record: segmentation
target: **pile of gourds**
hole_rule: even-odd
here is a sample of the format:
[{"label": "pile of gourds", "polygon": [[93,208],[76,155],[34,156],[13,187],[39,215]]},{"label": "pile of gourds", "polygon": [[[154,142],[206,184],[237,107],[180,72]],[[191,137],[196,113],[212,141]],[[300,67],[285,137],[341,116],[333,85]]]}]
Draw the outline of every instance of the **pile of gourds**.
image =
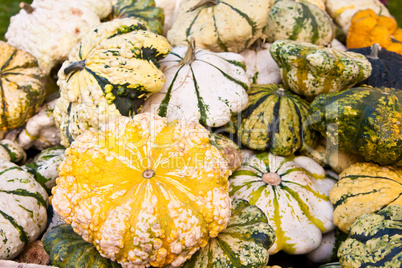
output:
[{"label": "pile of gourds", "polygon": [[[0,41],[0,128],[0,258],[60,267],[223,267],[267,267],[270,256],[282,251],[291,255],[305,254],[310,261],[323,267],[400,267],[402,256],[402,32],[385,6],[378,0],[104,0],[33,0],[32,4],[22,3],[20,12],[11,18],[4,42]],[[49,256],[32,260],[30,254]]]}]

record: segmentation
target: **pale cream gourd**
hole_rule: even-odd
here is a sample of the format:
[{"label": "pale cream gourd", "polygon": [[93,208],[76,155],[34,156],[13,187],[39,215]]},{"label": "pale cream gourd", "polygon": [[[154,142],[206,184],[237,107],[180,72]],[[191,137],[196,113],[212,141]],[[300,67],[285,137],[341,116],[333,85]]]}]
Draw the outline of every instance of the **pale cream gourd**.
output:
[{"label": "pale cream gourd", "polygon": [[163,28],[163,35],[165,36],[167,35],[167,31],[170,30],[175,20],[176,19],[180,4],[184,0],[155,0],[155,6],[158,7],[163,8],[165,16]]}]

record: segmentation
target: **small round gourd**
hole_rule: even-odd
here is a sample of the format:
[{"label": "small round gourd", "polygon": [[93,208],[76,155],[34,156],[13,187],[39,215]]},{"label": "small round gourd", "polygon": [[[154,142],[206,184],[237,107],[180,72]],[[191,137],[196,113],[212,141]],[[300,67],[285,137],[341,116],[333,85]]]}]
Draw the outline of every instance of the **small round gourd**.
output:
[{"label": "small round gourd", "polygon": [[17,164],[22,164],[26,162],[27,157],[26,153],[22,147],[17,143],[11,140],[3,139],[4,140],[0,140],[0,159],[4,159]]}]

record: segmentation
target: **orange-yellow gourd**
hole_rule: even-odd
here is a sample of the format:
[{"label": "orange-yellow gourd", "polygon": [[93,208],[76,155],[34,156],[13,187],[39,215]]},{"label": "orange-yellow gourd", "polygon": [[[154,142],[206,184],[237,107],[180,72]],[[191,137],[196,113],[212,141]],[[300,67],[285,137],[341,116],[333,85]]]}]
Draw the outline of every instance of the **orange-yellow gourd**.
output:
[{"label": "orange-yellow gourd", "polygon": [[208,131],[198,123],[187,124],[183,121],[167,122],[166,118],[145,114],[138,114],[132,118],[121,117],[103,126],[99,132],[86,131],[76,139],[66,151],[66,160],[60,165],[57,186],[52,189],[53,196],[52,204],[62,219],[68,223],[86,240],[94,244],[102,256],[118,261],[124,267],[162,267],[170,264],[174,267],[179,266],[201,247],[206,245],[209,237],[214,237],[227,226],[230,215],[230,199],[228,193],[228,177],[231,173],[226,162],[218,149],[209,143]]}]

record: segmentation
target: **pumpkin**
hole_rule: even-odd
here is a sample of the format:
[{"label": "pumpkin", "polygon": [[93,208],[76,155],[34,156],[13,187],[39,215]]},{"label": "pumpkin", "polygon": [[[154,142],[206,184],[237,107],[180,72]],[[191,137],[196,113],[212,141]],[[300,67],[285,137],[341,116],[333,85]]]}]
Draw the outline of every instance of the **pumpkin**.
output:
[{"label": "pumpkin", "polygon": [[230,195],[233,200],[240,199],[248,200],[251,205],[256,205],[266,214],[268,221],[275,231],[276,237],[275,243],[269,250],[270,255],[282,250],[289,254],[305,254],[315,249],[320,245],[323,233],[329,232],[335,228],[332,222],[332,216],[333,208],[328,196],[329,191],[336,182],[331,179],[327,178],[324,169],[317,163],[308,157],[300,156],[282,157],[265,152],[254,155],[246,160],[238,170],[233,173],[229,180],[230,184]]},{"label": "pumpkin", "polygon": [[315,145],[317,136],[316,132],[307,126],[305,122],[309,113],[309,104],[297,95],[286,89],[281,85],[267,84],[265,85],[252,85],[248,92],[249,96],[249,103],[245,110],[241,113],[242,119],[240,127],[237,134],[240,138],[242,143],[249,148],[257,150],[268,150],[274,154],[278,155],[287,156],[293,154],[306,146],[310,147]]},{"label": "pumpkin", "polygon": [[310,125],[328,139],[327,144],[337,150],[361,155],[366,161],[372,161],[384,165],[402,165],[402,91],[390,88],[377,88],[366,86],[362,86],[353,88],[340,92],[319,95],[311,104],[311,114],[308,120]]},{"label": "pumpkin", "polygon": [[267,22],[269,10],[271,6],[271,0],[190,0],[181,2],[177,16],[172,27],[167,33],[167,37],[172,46],[185,45],[194,38],[197,47],[216,52],[221,52],[228,51],[237,53],[250,46],[259,38],[263,36],[263,29]]},{"label": "pumpkin", "polygon": [[358,85],[364,84],[369,85],[375,87],[388,87],[397,89],[402,90],[402,68],[401,64],[402,60],[402,55],[389,51],[385,48],[381,48],[378,44],[375,44],[371,47],[362,48],[356,49],[349,50],[351,51],[362,54],[370,61],[372,68],[372,73],[368,78],[357,84]]},{"label": "pumpkin", "polygon": [[398,205],[386,207],[375,213],[367,214],[363,215],[356,220],[351,227],[348,239],[341,245],[338,251],[339,261],[342,267],[382,267],[387,268],[400,267],[402,262],[402,253],[401,249],[402,245],[401,237],[402,227],[402,207]]},{"label": "pumpkin", "polygon": [[2,103],[0,110],[0,126],[1,130],[5,131],[14,129],[24,125],[27,120],[36,113],[44,98],[45,94],[45,79],[43,74],[39,67],[36,59],[32,55],[25,51],[16,48],[5,42],[0,41],[0,96]]},{"label": "pumpkin", "polygon": [[46,211],[48,200],[48,196],[46,192],[39,183],[35,181],[31,174],[28,173],[15,164],[4,159],[0,159],[0,223],[0,259],[13,259],[22,251],[25,245],[36,240],[41,233],[45,230],[47,221],[47,215]]},{"label": "pumpkin", "polygon": [[321,93],[340,91],[350,87],[370,76],[371,72],[371,67],[370,63],[363,55],[352,52],[345,52],[338,50],[290,40],[280,40],[274,42],[270,48],[271,55],[278,64],[283,83],[295,93],[302,95],[311,100],[316,96]]},{"label": "pumpkin", "polygon": [[3,139],[4,140],[0,140],[0,159],[4,159],[17,164],[21,164],[25,162],[27,158],[27,156],[23,148],[17,143],[11,140]]},{"label": "pumpkin", "polygon": [[259,84],[277,84],[281,83],[281,78],[279,72],[279,68],[277,64],[273,59],[269,51],[271,44],[269,43],[265,43],[259,38],[250,48],[242,50],[240,53],[245,59],[246,67],[246,71],[252,83]]},{"label": "pumpkin", "polygon": [[162,8],[164,11],[163,35],[163,36],[167,36],[167,31],[170,30],[175,20],[176,19],[180,3],[184,0],[155,0],[155,5],[158,7]]},{"label": "pumpkin", "polygon": [[56,147],[52,147],[42,150],[39,154],[35,156],[33,162],[25,164],[22,168],[33,175],[36,181],[38,181],[47,191],[50,196],[52,187],[56,186],[56,179],[58,176],[58,168],[61,162],[64,160],[65,156],[64,154],[65,148],[61,146]]},{"label": "pumpkin", "polygon": [[[22,8],[19,13],[10,19],[10,24],[6,33],[5,37],[10,45],[28,52],[38,59],[39,67],[43,70],[45,74],[49,74],[52,68],[57,64],[67,59],[68,54],[87,32],[100,23],[99,15],[95,12],[99,6],[87,2],[89,1],[73,1],[35,0],[32,5],[26,4],[21,5]],[[111,1],[98,1],[105,6],[109,5],[109,13],[111,8]],[[46,42],[44,42],[44,34],[46,37]],[[94,0],[90,2],[98,2]]]},{"label": "pumpkin", "polygon": [[70,224],[85,240],[94,244],[102,256],[118,262],[124,266],[147,266],[162,267],[170,264],[174,267],[180,266],[200,248],[206,245],[209,238],[214,237],[227,226],[230,216],[230,200],[228,192],[228,177],[231,172],[219,149],[209,143],[209,132],[198,123],[187,124],[183,121],[167,122],[167,119],[154,115],[143,113],[130,118],[121,116],[105,125],[98,132],[87,131],[76,139],[66,151],[66,158],[59,167],[59,176],[56,181],[57,185],[52,190],[53,195],[52,204],[55,210],[65,222]]},{"label": "pumpkin", "polygon": [[349,232],[351,226],[356,219],[363,214],[367,214],[375,212],[387,206],[398,204],[402,206],[402,170],[391,166],[380,166],[374,163],[366,163],[362,162],[350,166],[341,173],[338,181],[331,190],[329,195],[330,199],[334,206],[333,220],[335,225],[344,232]]},{"label": "pumpkin", "polygon": [[326,12],[315,5],[304,1],[298,2],[291,0],[277,0],[270,11],[268,17],[267,25],[264,32],[267,37],[268,42],[272,42],[285,39],[311,43],[324,46],[332,42],[335,36],[335,29],[332,20]]},{"label": "pumpkin", "polygon": [[328,13],[334,20],[342,29],[346,33],[348,33],[352,18],[359,10],[369,9],[373,10],[377,14],[390,17],[392,17],[385,5],[379,0],[356,0],[352,1],[346,0],[326,0],[326,10]]},{"label": "pumpkin", "polygon": [[108,19],[123,18],[132,17],[142,22],[153,32],[157,34],[162,34],[163,30],[164,12],[162,8],[155,7],[155,0],[118,0],[112,7],[112,11],[108,18]]},{"label": "pumpkin", "polygon": [[238,168],[240,167],[242,160],[241,152],[239,146],[233,141],[229,138],[221,134],[214,133],[210,133],[209,135],[210,143],[211,144],[220,150],[223,156],[227,162],[230,170],[233,172],[234,171]]},{"label": "pumpkin", "polygon": [[264,268],[268,262],[269,257],[268,250],[275,241],[275,234],[272,228],[269,224],[266,215],[257,206],[253,206],[244,200],[236,200],[233,202],[231,216],[228,225],[217,237],[211,238],[207,245],[195,253],[189,261],[185,262],[182,268],[226,268],[243,267]]},{"label": "pumpkin", "polygon": [[164,73],[166,77],[166,83],[161,91],[152,95],[145,101],[142,112],[151,112],[167,118],[171,120],[184,118],[188,122],[199,122],[205,126],[217,127],[222,126],[229,122],[232,114],[237,113],[245,108],[248,100],[247,93],[250,83],[248,76],[245,71],[244,58],[240,55],[232,52],[224,53],[216,53],[201,49],[197,49],[191,45],[174,47],[169,55],[164,59],[160,61],[161,69]]},{"label": "pumpkin", "polygon": [[135,114],[146,98],[151,94],[161,90],[165,82],[165,75],[158,69],[157,60],[162,58],[170,52],[170,46],[165,38],[147,31],[143,24],[132,18],[125,18],[103,23],[85,36],[81,42],[71,51],[68,61],[64,62],[58,74],[59,78],[58,83],[60,87],[60,97],[57,101],[54,111],[55,122],[61,133],[61,144],[66,147],[79,135],[88,129],[93,131],[98,130],[101,123],[107,123],[110,117],[121,115],[127,116]]},{"label": "pumpkin", "polygon": [[56,127],[53,115],[56,99],[52,99],[54,100],[47,101],[42,105],[37,113],[29,119],[23,129],[18,135],[18,142],[20,146],[26,150],[33,147],[39,150],[43,150],[50,147],[60,145],[60,130]]},{"label": "pumpkin", "polygon": [[117,268],[121,266],[114,262],[101,256],[93,244],[84,241],[80,235],[76,234],[71,226],[67,224],[63,224],[54,227],[47,231],[45,235],[43,236],[42,241],[44,248],[49,255],[50,259],[50,264],[62,268],[74,268],[72,267],[89,268],[93,267],[102,268]]}]

